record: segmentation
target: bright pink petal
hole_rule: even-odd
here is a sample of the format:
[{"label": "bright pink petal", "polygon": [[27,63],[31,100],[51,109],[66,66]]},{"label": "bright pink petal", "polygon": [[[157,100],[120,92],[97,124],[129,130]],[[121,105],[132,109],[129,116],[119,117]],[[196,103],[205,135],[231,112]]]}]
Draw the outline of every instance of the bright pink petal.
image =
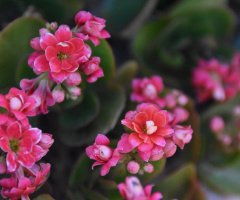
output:
[{"label": "bright pink petal", "polygon": [[68,59],[66,60],[71,67],[65,70],[68,72],[74,72],[78,69],[79,65],[76,61],[71,59]]},{"label": "bright pink petal", "polygon": [[104,145],[108,146],[110,142],[108,138],[104,135],[100,134],[98,134],[95,140],[96,144],[99,145]]},{"label": "bright pink petal", "polygon": [[0,114],[0,125],[1,125],[7,122],[8,118],[9,117],[1,113]]},{"label": "bright pink petal", "polygon": [[[159,108],[157,106],[153,105],[150,105],[148,106],[144,109],[144,108],[143,106],[144,111],[145,109],[145,113],[146,112],[148,116],[148,120],[152,120],[153,118],[153,114],[159,111]],[[140,110],[142,110],[140,107],[139,112],[143,112]]]},{"label": "bright pink petal", "polygon": [[32,139],[28,137],[29,138],[25,138],[21,139],[20,143],[20,147],[21,151],[20,149],[21,153],[27,154],[25,153],[31,153],[32,151],[33,144]]},{"label": "bright pink petal", "polygon": [[56,57],[58,52],[57,51],[55,47],[50,46],[46,48],[45,53],[46,58],[49,62],[53,57]]},{"label": "bright pink petal", "polygon": [[8,137],[1,137],[0,140],[0,146],[3,151],[8,152],[11,150],[9,146],[9,141]]},{"label": "bright pink petal", "polygon": [[141,159],[147,162],[148,162],[150,157],[151,153],[150,151],[145,153],[146,152],[139,151],[138,149],[138,154],[140,155]]},{"label": "bright pink petal", "polygon": [[4,188],[10,188],[17,187],[17,179],[16,179],[12,177],[10,178],[2,178],[0,181],[0,185]]},{"label": "bright pink petal", "polygon": [[158,112],[156,113],[154,113],[153,117],[153,121],[156,126],[160,127],[164,127],[165,126],[167,122],[166,115],[164,113]]},{"label": "bright pink petal", "polygon": [[51,71],[52,72],[56,72],[57,73],[61,72],[61,67],[62,63],[61,62],[57,57],[53,57],[50,61],[49,63]]},{"label": "bright pink petal", "polygon": [[159,200],[163,198],[163,196],[160,192],[157,192],[153,193],[150,199],[151,200]]},{"label": "bright pink petal", "polygon": [[135,132],[134,132],[130,134],[129,137],[129,142],[133,148],[134,148],[141,144],[143,141],[141,138],[139,138],[137,133]]},{"label": "bright pink petal", "polygon": [[19,189],[23,189],[23,190],[30,186],[31,186],[31,182],[29,178],[23,177],[21,178],[20,179],[18,183],[18,187]]},{"label": "bright pink petal", "polygon": [[132,151],[135,147],[131,147],[133,146],[129,143],[129,134],[123,134],[120,141],[118,143],[117,147],[119,148],[119,152],[122,153],[128,153]]},{"label": "bright pink petal", "polygon": [[20,138],[21,136],[21,127],[19,123],[17,122],[15,122],[11,124],[7,127],[6,131],[9,137],[12,138]]},{"label": "bright pink petal", "polygon": [[36,50],[38,51],[42,51],[42,49],[40,45],[40,37],[35,37],[37,38],[33,38],[30,42],[31,47]]},{"label": "bright pink petal", "polygon": [[147,185],[144,189],[146,196],[150,196],[151,194],[152,189],[153,185]]},{"label": "bright pink petal", "polygon": [[77,52],[83,49],[84,47],[84,43],[82,39],[77,38],[74,38],[70,39],[70,42],[74,45],[75,49],[74,51]]},{"label": "bright pink petal", "polygon": [[53,72],[51,73],[53,77],[62,83],[65,79],[66,80],[69,75],[69,73],[65,71],[62,71],[58,73]]},{"label": "bright pink petal", "polygon": [[114,157],[110,159],[107,163],[110,167],[116,166],[118,162],[119,158],[120,157]]},{"label": "bright pink petal", "polygon": [[40,129],[36,128],[32,128],[30,129],[29,129],[23,133],[22,137],[27,137],[31,138],[34,144],[37,144],[41,139],[42,135],[42,131]]},{"label": "bright pink petal", "polygon": [[121,123],[126,126],[132,130],[134,130],[133,122],[135,121],[127,119],[126,119],[122,119],[124,120],[121,120]]},{"label": "bright pink petal", "polygon": [[0,107],[7,108],[5,109],[9,110],[9,104],[5,96],[1,94],[0,95]]},{"label": "bright pink petal", "polygon": [[142,127],[146,126],[146,121],[148,121],[148,117],[147,113],[146,113],[141,112],[137,114],[135,118],[135,122],[140,126]]},{"label": "bright pink petal", "polygon": [[92,169],[96,166],[105,164],[105,163],[97,161],[92,165]]},{"label": "bright pink petal", "polygon": [[[86,153],[89,158],[92,159],[93,154],[94,150],[94,147],[92,146],[90,146],[86,148]],[[94,158],[96,158],[95,155]]]},{"label": "bright pink petal", "polygon": [[154,134],[155,135],[150,135],[150,137],[151,141],[157,145],[162,146],[162,147],[165,146],[166,142],[164,138],[161,136]]},{"label": "bright pink petal", "polygon": [[40,73],[48,71],[50,69],[49,67],[49,63],[45,56],[46,55],[41,55],[37,57],[34,62],[34,66],[33,68],[35,73],[40,74]]},{"label": "bright pink petal", "polygon": [[159,128],[159,126],[155,133],[157,135],[166,136],[171,134],[175,131],[174,130],[167,126],[165,127],[163,127]]},{"label": "bright pink petal", "polygon": [[142,143],[137,147],[139,151],[147,153],[145,152],[147,152],[151,151],[153,147],[153,143]]},{"label": "bright pink petal", "polygon": [[69,52],[70,46],[69,47],[68,43],[64,42],[59,42],[56,46],[57,52],[60,52],[65,54]]},{"label": "bright pink petal", "polygon": [[56,37],[58,42],[62,42],[70,40],[72,37],[72,33],[70,29],[67,25],[60,25],[58,29],[55,33],[55,37]]},{"label": "bright pink petal", "polygon": [[93,43],[95,46],[99,45],[100,44],[100,40],[96,37],[94,36],[90,36],[89,38]]},{"label": "bright pink petal", "polygon": [[100,171],[101,176],[105,176],[109,171],[110,170],[110,166],[106,164],[104,165],[103,165]]},{"label": "bright pink petal", "polygon": [[40,45],[43,50],[44,50],[49,46],[53,46],[54,48],[57,43],[57,40],[55,36],[54,35],[50,33],[45,33],[47,34],[42,35],[40,39]]},{"label": "bright pink petal", "polygon": [[21,165],[25,167],[30,168],[34,165],[35,161],[34,157],[30,154],[23,154],[19,153],[18,156],[17,160]]},{"label": "bright pink petal", "polygon": [[10,151],[10,153],[9,151],[6,158],[6,162],[7,166],[9,172],[14,172],[16,170],[17,166],[15,155],[15,153],[14,153]]},{"label": "bright pink petal", "polygon": [[64,60],[61,61],[61,69],[64,70],[68,71],[68,68],[69,70],[72,66],[71,63],[70,65],[68,61],[64,59]]}]

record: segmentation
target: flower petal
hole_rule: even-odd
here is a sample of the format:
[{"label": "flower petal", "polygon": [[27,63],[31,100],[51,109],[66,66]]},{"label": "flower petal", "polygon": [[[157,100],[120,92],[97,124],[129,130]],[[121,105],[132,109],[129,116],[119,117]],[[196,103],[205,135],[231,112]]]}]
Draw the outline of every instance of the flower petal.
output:
[{"label": "flower petal", "polygon": [[98,134],[95,140],[96,144],[99,145],[104,145],[108,146],[110,142],[108,138],[104,135],[100,134]]},{"label": "flower petal", "polygon": [[161,136],[154,134],[155,135],[150,135],[150,137],[151,141],[157,145],[162,146],[162,147],[165,146],[166,142],[164,138]]},{"label": "flower petal", "polygon": [[137,133],[135,132],[134,132],[130,134],[129,137],[129,142],[133,148],[134,148],[141,144],[143,141],[141,138],[139,138]]},{"label": "flower petal", "polygon": [[7,128],[6,131],[9,137],[12,138],[20,138],[21,136],[21,127],[19,123],[17,122],[13,122],[15,123],[11,123]]}]

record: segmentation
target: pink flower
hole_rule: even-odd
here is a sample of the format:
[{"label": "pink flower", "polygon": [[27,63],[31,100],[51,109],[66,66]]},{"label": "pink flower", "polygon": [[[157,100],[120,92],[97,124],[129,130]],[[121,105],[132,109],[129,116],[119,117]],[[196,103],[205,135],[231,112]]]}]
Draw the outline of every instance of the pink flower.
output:
[{"label": "pink flower", "polygon": [[162,198],[162,194],[159,192],[153,193],[151,196],[151,192],[153,185],[147,185],[144,189],[142,186],[140,182],[137,177],[131,176],[133,177],[127,177],[125,183],[122,183],[118,184],[118,188],[123,198],[127,200],[158,200]]},{"label": "pink flower", "polygon": [[97,134],[99,135],[97,136],[94,144],[93,145],[86,148],[86,152],[89,158],[97,161],[92,165],[92,170],[95,165],[103,165],[100,172],[101,176],[105,176],[109,171],[111,167],[116,166],[117,162],[118,164],[119,156],[118,149],[113,150],[108,146],[110,142],[108,138],[105,136],[101,134]]},{"label": "pink flower", "polygon": [[96,46],[100,43],[99,38],[109,38],[110,36],[110,35],[106,30],[102,30],[105,28],[105,21],[104,19],[93,16],[91,13],[85,11],[81,11],[77,13],[75,17],[75,21],[77,25],[76,33],[74,33],[75,36],[80,38],[84,40],[86,40],[90,39],[94,44]]},{"label": "pink flower", "polygon": [[190,142],[192,138],[193,129],[192,131],[191,126],[184,126],[176,125],[174,126],[173,127],[174,131],[173,138],[174,143],[178,145],[181,149],[183,149],[185,144]]},{"label": "pink flower", "polygon": [[9,172],[13,172],[17,169],[19,165],[29,168],[33,166],[35,162],[42,158],[44,154],[44,151],[42,147],[38,145],[38,143],[41,139],[42,135],[41,130],[36,128],[29,128],[27,129],[23,127],[20,123],[16,121],[8,126],[9,127],[4,126],[0,126],[0,146],[3,151],[7,152],[6,163],[7,161],[7,168]]},{"label": "pink flower", "polygon": [[79,66],[79,63],[86,62],[91,55],[91,51],[90,47],[86,44],[84,44],[83,40],[78,38],[72,38],[72,33],[69,27],[65,25],[61,25],[55,33],[54,35],[48,32],[44,34],[39,37],[35,38],[31,41],[31,45],[37,52],[32,53],[29,58],[28,63],[33,69],[36,74],[39,74],[45,72],[49,72],[49,76],[51,80],[57,83],[63,82],[65,80],[69,77],[69,75],[77,70]]},{"label": "pink flower", "polygon": [[140,167],[139,163],[138,163],[135,161],[130,161],[127,165],[127,169],[129,173],[135,174],[139,171]]},{"label": "pink flower", "polygon": [[223,65],[219,63],[216,59],[212,59],[209,61],[200,60],[198,67],[193,70],[192,78],[192,82],[196,90],[197,95],[200,102],[203,102],[208,100],[212,98],[218,101],[226,101],[226,100],[235,96],[237,91],[239,88],[239,81],[234,74],[236,73],[238,74],[234,68],[227,65]]},{"label": "pink flower", "polygon": [[28,120],[26,116],[32,116],[36,115],[35,111],[35,107],[36,103],[35,99],[26,95],[24,91],[16,88],[11,88],[8,94],[4,95],[0,94],[0,107],[4,107],[7,111],[3,114],[0,113],[0,124],[6,123],[8,119],[10,124],[12,121],[19,120],[24,126],[28,124]]},{"label": "pink flower", "polygon": [[23,200],[30,200],[29,196],[28,195],[34,192],[36,188],[45,182],[46,178],[45,176],[46,176],[50,169],[50,164],[45,164],[41,163],[41,169],[39,166],[35,165],[31,168],[30,169],[26,169],[30,177],[28,178],[24,176],[24,172],[22,167],[19,167],[17,172],[13,174],[11,178],[4,178],[0,180],[0,184],[2,187],[1,193],[4,198],[9,198],[13,200],[17,200],[20,198]]},{"label": "pink flower", "polygon": [[32,80],[25,79],[21,80],[20,85],[20,87],[24,90],[28,90],[27,95],[34,98],[36,101],[35,110],[36,114],[40,114],[41,113],[46,114],[48,111],[47,107],[50,106],[54,105],[55,103],[54,99],[50,90],[49,82],[50,81],[46,79],[42,79],[39,77],[40,78],[30,79]]},{"label": "pink flower", "polygon": [[211,120],[210,123],[210,127],[213,132],[216,132],[223,131],[223,130],[225,126],[225,124],[222,118],[218,116],[214,116]]},{"label": "pink flower", "polygon": [[155,103],[162,107],[165,105],[165,100],[159,97],[160,92],[162,91],[164,87],[162,79],[160,76],[153,76],[150,78],[137,79],[133,79],[132,84],[133,89],[133,93],[131,95],[131,99],[132,101],[136,101],[140,103],[142,102],[149,103]]},{"label": "pink flower", "polygon": [[129,136],[128,140],[132,147],[133,148],[137,147],[138,152],[140,156],[144,161],[148,161],[151,155],[151,151],[155,145],[162,147],[164,147],[166,143],[165,138],[169,136],[173,133],[173,129],[168,126],[168,114],[166,110],[161,110],[158,106],[151,104],[140,104],[135,112],[129,111],[131,112],[126,113],[125,119],[121,121],[123,125],[125,125],[129,128],[134,131]]},{"label": "pink flower", "polygon": [[84,63],[80,66],[80,70],[85,74],[87,75],[87,81],[91,83],[95,82],[99,77],[103,77],[104,75],[102,68],[99,66],[100,60],[100,58],[98,57],[92,57],[85,63]]}]

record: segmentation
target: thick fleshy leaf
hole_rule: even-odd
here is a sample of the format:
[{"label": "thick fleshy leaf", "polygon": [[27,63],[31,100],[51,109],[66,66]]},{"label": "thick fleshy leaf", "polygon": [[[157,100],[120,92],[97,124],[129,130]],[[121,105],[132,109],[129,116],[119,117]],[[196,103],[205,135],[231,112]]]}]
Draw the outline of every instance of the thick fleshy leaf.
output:
[{"label": "thick fleshy leaf", "polygon": [[228,194],[235,194],[240,195],[239,185],[240,183],[240,158],[237,159],[237,160],[230,165],[223,167],[216,167],[212,165],[208,164],[204,164],[200,165],[199,170],[200,178],[206,183],[213,189],[217,191],[221,191],[223,193]]},{"label": "thick fleshy leaf", "polygon": [[95,118],[99,111],[99,101],[97,97],[94,93],[88,92],[87,92],[83,98],[83,101],[78,105],[70,109],[66,110],[59,115],[59,125],[60,123],[62,127],[70,129],[76,129],[87,125],[88,124]]},{"label": "thick fleshy leaf", "polygon": [[118,85],[112,84],[113,85],[109,86],[102,91],[99,96],[100,106],[100,110],[94,121],[87,126],[83,128],[78,131],[67,131],[62,130],[60,133],[60,137],[63,142],[68,145],[73,146],[79,146],[88,143],[92,143],[98,134],[105,134],[114,128],[121,113],[124,107],[125,99],[125,95],[124,91],[122,87]]},{"label": "thick fleshy leaf", "polygon": [[91,48],[92,50],[92,56],[100,57],[101,60],[99,65],[102,69],[104,73],[104,77],[100,78],[94,83],[92,84],[96,87],[100,87],[102,85],[100,84],[105,84],[111,80],[112,80],[113,77],[115,72],[115,63],[113,53],[111,48],[107,41],[103,39],[99,40],[101,41],[99,45],[95,47],[92,43],[93,42],[87,42]]},{"label": "thick fleshy leaf", "polygon": [[162,195],[163,193],[164,200],[172,199],[174,198],[179,199],[183,199],[187,198],[192,199],[189,197],[193,196],[195,189],[196,191],[197,185],[196,172],[195,168],[193,164],[188,164],[177,171],[173,173],[159,184],[154,186],[154,190],[157,191],[161,191]]},{"label": "thick fleshy leaf", "polygon": [[0,64],[0,88],[17,85],[20,83],[15,83],[14,76],[15,78],[16,68],[23,57],[28,54],[34,51],[30,45],[30,40],[38,35],[38,30],[44,26],[44,21],[40,19],[31,17],[23,17],[16,20],[11,23],[1,32],[0,37],[0,53],[1,57]]},{"label": "thick fleshy leaf", "polygon": [[78,185],[85,184],[85,186],[87,182],[91,180],[90,177],[92,178],[96,176],[97,177],[101,176],[100,175],[100,168],[102,167],[96,167],[93,172],[92,168],[91,170],[92,163],[93,165],[93,160],[90,160],[86,155],[82,155],[79,159],[74,168],[70,176],[69,183],[70,186],[72,187]]},{"label": "thick fleshy leaf", "polygon": [[126,86],[131,84],[133,79],[137,74],[138,69],[139,67],[137,62],[133,60],[129,61],[125,63],[119,68],[118,69],[116,73],[116,81],[121,84]]}]

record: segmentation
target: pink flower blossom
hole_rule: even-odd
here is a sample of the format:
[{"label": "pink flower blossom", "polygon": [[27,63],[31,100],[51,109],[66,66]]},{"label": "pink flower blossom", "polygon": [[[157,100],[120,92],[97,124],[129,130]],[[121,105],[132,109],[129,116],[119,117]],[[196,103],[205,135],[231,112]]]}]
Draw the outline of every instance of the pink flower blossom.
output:
[{"label": "pink flower blossom", "polygon": [[27,95],[34,98],[36,101],[35,110],[36,114],[40,114],[41,113],[46,114],[48,111],[47,107],[50,106],[54,105],[55,103],[54,99],[50,90],[49,81],[50,80],[45,79],[41,79],[41,77],[39,77],[34,79],[28,80],[30,79],[25,79],[21,80],[20,85],[20,87],[24,90],[28,90]]},{"label": "pink flower blossom", "polygon": [[51,80],[57,83],[63,82],[65,80],[69,77],[69,75],[77,70],[79,66],[79,63],[86,62],[91,55],[91,51],[90,47],[86,44],[84,44],[83,40],[78,38],[72,38],[72,33],[69,27],[65,25],[61,25],[57,30],[54,35],[48,32],[44,34],[39,37],[35,38],[31,41],[31,45],[37,52],[32,53],[28,61],[29,66],[31,66],[36,74],[39,74],[45,72],[49,72],[49,76]]},{"label": "pink flower blossom", "polygon": [[140,182],[137,177],[131,176],[133,177],[127,177],[125,183],[122,183],[118,184],[118,188],[123,198],[127,200],[158,200],[162,198],[163,197],[161,193],[160,192],[156,192],[152,194],[151,193],[151,192],[153,185],[147,185],[144,189],[142,186]]},{"label": "pink flower blossom", "polygon": [[9,198],[12,200],[17,200],[20,198],[23,200],[30,200],[29,196],[28,195],[34,192],[36,188],[37,187],[45,182],[46,178],[45,176],[46,176],[50,169],[50,164],[46,164],[40,163],[41,167],[35,165],[31,168],[30,169],[26,169],[30,177],[28,178],[24,176],[23,168],[19,167],[17,172],[14,175],[13,173],[11,178],[4,178],[0,180],[0,184],[2,187],[1,193],[4,198]]},{"label": "pink flower blossom", "polygon": [[94,44],[96,46],[100,43],[99,38],[109,38],[110,36],[110,35],[106,30],[102,30],[105,28],[105,21],[104,19],[93,16],[91,13],[85,11],[81,11],[77,13],[75,17],[75,21],[77,25],[76,30],[74,34],[75,36],[80,38],[84,40],[86,40],[90,39]]},{"label": "pink flower blossom", "polygon": [[213,132],[216,132],[223,131],[223,130],[225,126],[225,124],[222,118],[218,116],[214,116],[211,120],[210,123],[210,127]]},{"label": "pink flower blossom", "polygon": [[155,103],[162,107],[165,105],[165,100],[159,97],[160,92],[162,91],[164,87],[162,79],[160,76],[153,76],[150,78],[137,79],[133,79],[132,84],[133,89],[133,93],[131,95],[131,99],[132,101],[136,101],[140,103]]},{"label": "pink flower blossom", "polygon": [[36,115],[35,111],[35,107],[36,103],[35,99],[26,95],[24,91],[16,88],[11,88],[8,94],[4,95],[0,94],[0,107],[6,108],[6,112],[3,114],[0,113],[0,124],[3,124],[9,121],[8,124],[16,120],[20,121],[24,126],[29,124],[28,120],[26,116],[32,116]]},{"label": "pink flower blossom", "polygon": [[108,146],[110,142],[108,138],[105,136],[101,134],[98,134],[93,145],[86,148],[86,152],[89,158],[97,161],[92,165],[92,170],[95,165],[103,165],[100,172],[101,176],[105,176],[109,171],[111,167],[116,166],[116,165],[118,162],[120,156],[118,150],[118,149],[113,150]]},{"label": "pink flower blossom", "polygon": [[128,140],[132,147],[133,148],[137,147],[138,152],[140,156],[144,161],[148,161],[151,155],[151,151],[155,145],[162,147],[166,145],[165,137],[169,136],[173,133],[173,129],[168,126],[168,115],[167,111],[161,109],[157,106],[153,104],[149,104],[141,104],[137,106],[137,110],[135,112],[131,111],[125,114],[125,118],[121,121],[123,125],[125,125],[129,128],[134,131],[129,136]]},{"label": "pink flower blossom", "polygon": [[11,124],[7,127],[2,125],[1,127],[0,125],[0,147],[3,151],[7,152],[6,163],[7,161],[7,168],[9,172],[14,172],[19,166],[20,165],[24,167],[31,168],[34,164],[35,162],[39,160],[46,154],[43,153],[45,153],[42,147],[37,144],[41,141],[42,134],[40,129],[34,128],[29,128],[27,129],[23,127],[20,123],[16,121]]},{"label": "pink flower blossom", "polygon": [[84,63],[80,66],[80,70],[85,74],[87,75],[87,81],[91,83],[95,82],[99,77],[103,77],[104,75],[102,68],[99,66],[100,60],[100,58],[98,57],[92,57],[85,63]]},{"label": "pink flower blossom", "polygon": [[226,100],[235,96],[237,91],[238,91],[239,80],[234,76],[236,70],[235,70],[227,65],[222,65],[219,61],[215,59],[211,59],[210,61],[201,60],[199,63],[198,67],[193,70],[192,81],[193,84],[196,90],[197,95],[200,102],[203,102],[208,100],[212,98],[217,101],[226,101]]}]

